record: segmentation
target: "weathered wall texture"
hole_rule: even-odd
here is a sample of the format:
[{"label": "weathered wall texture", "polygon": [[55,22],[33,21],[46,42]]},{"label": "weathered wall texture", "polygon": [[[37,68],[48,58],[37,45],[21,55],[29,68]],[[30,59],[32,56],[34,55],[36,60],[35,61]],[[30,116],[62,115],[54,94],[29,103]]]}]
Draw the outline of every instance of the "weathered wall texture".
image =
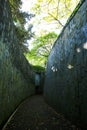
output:
[{"label": "weathered wall texture", "polygon": [[87,126],[87,80],[87,1],[84,1],[83,3],[73,17],[69,22],[65,28],[63,30],[59,37],[56,41],[50,54],[48,59],[47,66],[46,76],[45,83],[44,91],[44,95],[46,99],[56,110],[65,114],[66,116],[67,117],[74,121],[83,125],[83,124]]},{"label": "weathered wall texture", "polygon": [[15,109],[20,102],[27,97],[35,92],[34,83],[33,84],[34,78],[34,74],[32,70],[31,71],[31,66],[30,66],[20,50],[18,45],[17,40],[14,29],[13,21],[12,20],[10,8],[8,2],[8,0],[0,0],[0,126],[5,122],[10,115]]}]

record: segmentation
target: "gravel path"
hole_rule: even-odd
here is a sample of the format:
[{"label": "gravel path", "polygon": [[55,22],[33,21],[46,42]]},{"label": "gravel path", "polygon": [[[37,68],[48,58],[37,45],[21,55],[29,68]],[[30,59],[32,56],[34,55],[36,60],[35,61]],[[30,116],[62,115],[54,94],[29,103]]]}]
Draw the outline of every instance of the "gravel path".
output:
[{"label": "gravel path", "polygon": [[43,98],[43,96],[39,95],[35,95],[37,96],[33,96],[25,100],[18,108],[8,121],[5,126],[2,130],[81,130],[77,128],[75,127],[77,126],[73,125],[61,115],[57,113],[47,104],[46,103]]}]

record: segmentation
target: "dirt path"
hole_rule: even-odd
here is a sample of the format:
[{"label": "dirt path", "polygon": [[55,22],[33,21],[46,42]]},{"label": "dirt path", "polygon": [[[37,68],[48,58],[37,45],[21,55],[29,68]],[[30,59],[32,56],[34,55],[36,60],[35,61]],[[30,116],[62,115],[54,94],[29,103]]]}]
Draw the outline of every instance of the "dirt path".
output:
[{"label": "dirt path", "polygon": [[46,104],[42,96],[38,95],[34,96],[33,96],[24,101],[19,107],[16,111],[15,113],[10,119],[7,124],[3,129],[4,130],[81,130],[77,128],[68,121],[61,115],[55,112],[50,106]]}]

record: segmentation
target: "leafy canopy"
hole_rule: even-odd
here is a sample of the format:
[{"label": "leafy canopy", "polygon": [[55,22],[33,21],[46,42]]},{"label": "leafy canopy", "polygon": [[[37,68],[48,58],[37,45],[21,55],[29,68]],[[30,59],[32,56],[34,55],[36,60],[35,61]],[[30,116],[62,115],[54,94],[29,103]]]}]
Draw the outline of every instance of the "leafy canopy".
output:
[{"label": "leafy canopy", "polygon": [[48,24],[51,28],[52,26],[56,29],[55,30],[57,29],[57,34],[51,31],[49,33],[49,28],[44,28],[44,25],[41,31],[38,30],[40,33],[38,37],[37,35],[32,43],[33,48],[26,54],[27,59],[29,60],[31,64],[36,65],[38,65],[44,67],[46,66],[46,62],[49,55],[51,49],[54,42],[58,36],[57,36],[64,26],[67,21],[67,20],[80,0],[37,0],[36,4],[34,5],[32,9],[35,14],[36,14],[35,20],[34,22],[36,26],[37,24],[37,28],[41,24],[41,26],[43,21],[43,24]]},{"label": "leafy canopy", "polygon": [[24,51],[28,50],[27,49],[27,45],[29,45],[25,43],[27,43],[27,39],[28,41],[32,36],[33,38],[34,33],[32,32],[32,28],[33,26],[32,25],[28,25],[28,27],[26,30],[25,25],[27,22],[29,20],[33,17],[35,16],[33,14],[29,14],[25,12],[21,11],[22,1],[20,0],[9,0],[12,14],[13,20],[15,27],[16,34],[17,36],[19,46],[20,44],[20,49],[22,49]]},{"label": "leafy canopy", "polygon": [[41,15],[42,15],[41,19],[40,18],[40,22],[42,18],[44,20],[47,21],[49,24],[52,23],[56,24],[57,29],[58,28],[62,28],[65,24],[67,20],[75,8],[77,4],[78,4],[80,0],[37,0],[37,1],[33,8],[32,9],[35,13],[36,14],[40,16]]},{"label": "leafy canopy", "polygon": [[33,43],[31,44],[33,44],[33,48],[28,52],[30,53],[25,54],[30,63],[34,65],[38,65],[44,67],[46,66],[46,62],[49,55],[51,49],[54,42],[57,37],[57,34],[53,33],[55,32],[50,32],[52,33],[49,33],[45,35],[38,37],[36,37]]}]

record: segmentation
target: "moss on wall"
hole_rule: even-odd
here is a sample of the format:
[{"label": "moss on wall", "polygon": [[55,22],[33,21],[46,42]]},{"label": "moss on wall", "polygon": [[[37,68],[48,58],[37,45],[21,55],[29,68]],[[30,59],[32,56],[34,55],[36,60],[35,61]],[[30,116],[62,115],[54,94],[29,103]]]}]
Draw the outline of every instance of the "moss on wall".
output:
[{"label": "moss on wall", "polygon": [[0,126],[1,128],[3,124],[8,118],[20,103],[23,100],[29,96],[35,93],[34,80],[34,73],[31,68],[30,64],[28,62],[25,58],[22,52],[19,47],[17,42],[17,38],[15,33],[13,21],[11,15],[10,7],[9,5],[9,1],[4,0],[0,0]]},{"label": "moss on wall", "polygon": [[57,111],[61,112],[67,117],[71,120],[78,124],[87,128],[87,82],[87,1],[84,1],[79,8],[77,12],[73,17],[68,23],[66,27],[65,27],[60,35],[56,41],[48,58],[45,83],[44,91],[44,95],[49,104],[51,104]]}]

